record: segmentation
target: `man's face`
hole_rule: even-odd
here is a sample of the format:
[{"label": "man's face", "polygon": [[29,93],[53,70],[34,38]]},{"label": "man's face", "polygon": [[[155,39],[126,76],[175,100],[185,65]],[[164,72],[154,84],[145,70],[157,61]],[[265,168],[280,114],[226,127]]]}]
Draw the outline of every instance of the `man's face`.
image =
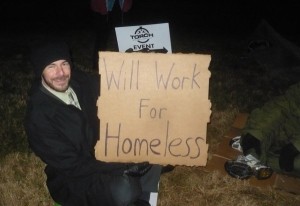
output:
[{"label": "man's face", "polygon": [[53,62],[45,67],[45,68],[42,74],[42,81],[52,89],[59,92],[63,92],[67,90],[69,86],[69,83],[71,75],[71,70],[69,62],[68,62],[65,60],[59,60],[54,62]]}]

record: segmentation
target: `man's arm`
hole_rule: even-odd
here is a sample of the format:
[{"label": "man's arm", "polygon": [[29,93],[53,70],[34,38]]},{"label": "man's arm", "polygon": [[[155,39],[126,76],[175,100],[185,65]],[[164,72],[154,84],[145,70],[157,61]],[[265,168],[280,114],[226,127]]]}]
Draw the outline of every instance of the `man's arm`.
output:
[{"label": "man's arm", "polygon": [[54,116],[50,116],[43,113],[36,113],[29,119],[27,119],[26,129],[29,137],[29,142],[32,149],[46,164],[72,177],[85,176],[93,173],[97,173],[122,174],[126,167],[124,164],[112,163],[106,163],[96,160],[92,150],[93,146],[91,145],[87,136],[88,126],[80,117],[80,113],[57,111]]},{"label": "man's arm", "polygon": [[253,110],[243,131],[243,135],[249,133],[258,139],[263,140],[266,136],[270,136],[273,131],[281,126],[283,122],[285,122],[291,115],[295,115],[300,117],[300,83],[292,86],[288,89],[284,95],[278,97],[273,99],[273,100],[268,102],[261,108]]}]

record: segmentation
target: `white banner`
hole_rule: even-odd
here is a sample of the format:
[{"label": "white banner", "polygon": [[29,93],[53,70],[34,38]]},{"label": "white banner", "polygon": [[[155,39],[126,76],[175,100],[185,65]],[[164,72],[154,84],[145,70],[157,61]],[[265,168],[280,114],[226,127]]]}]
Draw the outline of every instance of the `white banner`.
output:
[{"label": "white banner", "polygon": [[169,28],[169,23],[163,23],[161,24],[142,25],[138,26],[118,27],[115,28],[118,45],[120,52],[144,52],[167,53],[172,53]]}]

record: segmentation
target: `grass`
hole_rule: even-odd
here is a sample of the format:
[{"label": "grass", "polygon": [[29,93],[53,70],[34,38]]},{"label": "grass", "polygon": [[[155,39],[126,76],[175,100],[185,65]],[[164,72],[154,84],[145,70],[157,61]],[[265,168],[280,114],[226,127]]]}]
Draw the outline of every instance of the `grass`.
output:
[{"label": "grass", "polygon": [[[28,59],[28,47],[32,41],[41,38],[46,34],[35,34],[30,33],[21,35],[1,34],[0,43],[5,46],[0,48],[0,66],[1,70],[0,83],[0,113],[1,117],[0,134],[0,206],[19,206],[54,205],[45,186],[44,164],[28,149],[27,138],[24,132],[23,121],[26,106],[27,92],[33,77]],[[269,71],[250,59],[243,57],[245,38],[232,36],[224,37],[212,36],[195,33],[190,34],[187,39],[183,32],[179,32],[172,36],[173,52],[196,53],[208,53],[212,55],[210,70],[212,74],[210,81],[210,97],[212,104],[212,112],[211,121],[208,126],[207,142],[209,143],[209,156],[216,149],[222,137],[229,129],[235,117],[238,112],[248,112],[255,107],[260,106],[269,99],[276,95],[280,94],[293,82],[285,76],[279,75],[266,75]],[[161,179],[158,205],[165,206],[187,205],[191,206],[202,205],[242,205],[246,206],[259,205],[269,206],[278,205],[300,205],[300,197],[270,188],[266,190],[250,186],[248,182],[234,179],[228,176],[224,176],[216,171],[211,173],[204,172],[201,168],[178,166],[173,172],[162,175]],[[90,31],[65,31],[60,34],[64,36],[71,45],[75,66],[84,70],[91,71],[92,44],[94,36]],[[115,39],[111,38],[109,50],[116,50]],[[281,81],[280,88],[275,82]]]},{"label": "grass", "polygon": [[51,198],[48,193],[45,182],[46,178],[43,171],[44,165],[35,155],[30,153],[15,152],[9,154],[3,159],[1,160],[0,173],[1,171],[0,180],[0,192],[1,190],[0,199],[0,205],[3,206],[11,205],[12,206],[22,206],[29,205],[27,206],[44,205],[53,205],[53,202]]}]

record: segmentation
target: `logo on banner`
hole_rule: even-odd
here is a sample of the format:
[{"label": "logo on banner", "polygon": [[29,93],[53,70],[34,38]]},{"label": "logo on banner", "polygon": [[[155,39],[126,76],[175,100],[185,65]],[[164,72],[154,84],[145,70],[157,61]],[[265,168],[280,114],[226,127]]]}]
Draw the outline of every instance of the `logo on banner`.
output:
[{"label": "logo on banner", "polygon": [[135,31],[134,35],[130,35],[131,39],[136,41],[140,43],[147,43],[150,39],[154,37],[154,34],[149,32],[148,30],[142,27],[140,27]]}]

